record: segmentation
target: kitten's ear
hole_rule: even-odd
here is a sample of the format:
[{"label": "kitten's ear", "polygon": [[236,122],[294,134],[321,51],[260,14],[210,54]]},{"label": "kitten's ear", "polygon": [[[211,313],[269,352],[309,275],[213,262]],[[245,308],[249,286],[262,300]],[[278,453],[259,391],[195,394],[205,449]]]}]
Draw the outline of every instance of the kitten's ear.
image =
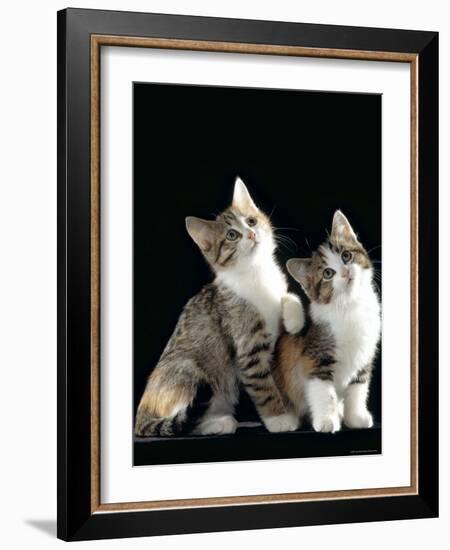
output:
[{"label": "kitten's ear", "polygon": [[351,240],[358,241],[357,237],[350,224],[348,220],[343,213],[338,209],[333,216],[331,238],[337,241],[345,240],[346,241]]},{"label": "kitten's ear", "polygon": [[250,195],[247,188],[241,179],[238,177],[235,182],[233,198],[232,207],[242,212],[247,212],[250,210],[258,210]]},{"label": "kitten's ear", "polygon": [[185,221],[187,230],[190,236],[203,252],[207,253],[213,246],[217,236],[218,222],[206,220],[190,216],[185,218]]},{"label": "kitten's ear", "polygon": [[310,272],[312,261],[310,258],[293,258],[288,260],[286,264],[287,269],[290,274],[295,280],[301,284],[306,293],[310,285],[311,281],[311,274]]}]

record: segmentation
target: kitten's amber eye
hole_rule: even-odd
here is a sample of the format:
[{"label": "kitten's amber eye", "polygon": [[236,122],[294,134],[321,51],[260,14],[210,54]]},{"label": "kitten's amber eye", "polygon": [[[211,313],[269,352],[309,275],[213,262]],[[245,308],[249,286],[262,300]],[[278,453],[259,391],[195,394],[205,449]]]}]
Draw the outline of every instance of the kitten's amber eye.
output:
[{"label": "kitten's amber eye", "polygon": [[231,241],[235,241],[238,237],[239,235],[237,231],[233,230],[229,230],[226,235],[227,240]]},{"label": "kitten's amber eye", "polygon": [[251,227],[253,227],[257,225],[257,219],[254,217],[248,217],[246,221],[248,226]]},{"label": "kitten's amber eye", "polygon": [[352,260],[353,256],[352,252],[348,251],[349,250],[344,250],[341,255],[342,259],[344,263],[348,263]]},{"label": "kitten's amber eye", "polygon": [[332,269],[330,268],[326,268],[323,272],[323,276],[324,280],[328,280],[332,279],[336,272]]}]

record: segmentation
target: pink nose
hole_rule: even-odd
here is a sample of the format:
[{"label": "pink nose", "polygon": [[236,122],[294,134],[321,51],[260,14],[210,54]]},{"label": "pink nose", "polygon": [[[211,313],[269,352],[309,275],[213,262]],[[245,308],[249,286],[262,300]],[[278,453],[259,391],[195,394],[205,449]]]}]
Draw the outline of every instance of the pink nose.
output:
[{"label": "pink nose", "polygon": [[342,272],[342,276],[345,278],[349,279],[351,278],[350,271],[348,268],[345,268]]},{"label": "pink nose", "polygon": [[250,230],[248,233],[248,239],[255,241],[256,239],[256,233],[254,231]]}]

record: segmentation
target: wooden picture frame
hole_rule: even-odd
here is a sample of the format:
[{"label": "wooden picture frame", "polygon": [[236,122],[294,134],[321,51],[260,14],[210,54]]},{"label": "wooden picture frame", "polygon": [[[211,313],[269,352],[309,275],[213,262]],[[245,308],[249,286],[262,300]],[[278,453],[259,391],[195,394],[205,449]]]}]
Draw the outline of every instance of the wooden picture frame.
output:
[{"label": "wooden picture frame", "polygon": [[[223,19],[77,9],[67,9],[58,13],[58,538],[75,540],[264,528],[433,517],[438,515],[438,269],[438,144],[438,34],[430,32]],[[100,50],[107,45],[147,48],[326,58],[353,59],[407,63],[411,69],[411,378],[411,485],[406,487],[176,500],[102,504],[100,500],[100,379],[99,375],[100,271]]]}]

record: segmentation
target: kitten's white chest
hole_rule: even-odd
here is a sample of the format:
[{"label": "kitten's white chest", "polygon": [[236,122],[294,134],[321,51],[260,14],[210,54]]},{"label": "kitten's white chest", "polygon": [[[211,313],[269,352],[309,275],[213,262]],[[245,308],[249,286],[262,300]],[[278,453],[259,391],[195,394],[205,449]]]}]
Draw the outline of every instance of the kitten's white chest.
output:
[{"label": "kitten's white chest", "polygon": [[286,281],[281,271],[274,261],[270,264],[242,272],[230,272],[219,276],[220,281],[230,288],[241,298],[247,301],[258,310],[266,323],[267,327],[272,335],[273,342],[275,342],[278,336],[280,328],[281,310],[281,298],[287,293],[287,286]]},{"label": "kitten's white chest", "polygon": [[336,342],[335,356],[336,360],[335,379],[338,385],[346,386],[357,372],[372,362],[375,355],[380,333],[380,306],[376,295],[373,291],[368,293],[362,300],[355,304],[347,306],[344,310],[340,309],[329,312],[326,320],[330,326]]}]

